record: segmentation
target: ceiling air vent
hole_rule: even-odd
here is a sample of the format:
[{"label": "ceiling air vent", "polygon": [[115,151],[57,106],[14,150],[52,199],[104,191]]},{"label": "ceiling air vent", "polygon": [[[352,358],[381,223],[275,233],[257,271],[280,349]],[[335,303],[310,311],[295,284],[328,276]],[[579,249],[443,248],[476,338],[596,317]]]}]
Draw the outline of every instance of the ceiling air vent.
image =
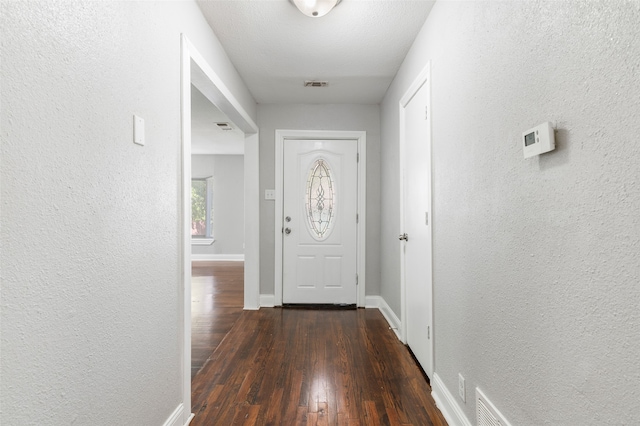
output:
[{"label": "ceiling air vent", "polygon": [[227,131],[232,130],[233,130],[233,127],[227,122],[217,122],[216,125],[217,125],[219,129]]},{"label": "ceiling air vent", "polygon": [[328,82],[326,81],[315,81],[308,80],[304,81],[304,87],[326,87],[328,86]]}]

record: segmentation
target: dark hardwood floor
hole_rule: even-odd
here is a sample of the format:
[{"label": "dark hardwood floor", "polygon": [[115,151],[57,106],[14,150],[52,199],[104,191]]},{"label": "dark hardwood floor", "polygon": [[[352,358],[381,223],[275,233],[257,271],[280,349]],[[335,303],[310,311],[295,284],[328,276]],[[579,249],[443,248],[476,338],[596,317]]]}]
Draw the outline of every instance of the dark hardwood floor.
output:
[{"label": "dark hardwood floor", "polygon": [[[225,280],[213,278],[214,288],[202,294],[211,294],[211,303],[202,303],[201,308],[209,307],[221,314],[200,312],[198,320],[224,318],[225,325],[201,324],[201,330],[218,330],[205,339],[208,344],[219,343],[204,366],[192,379],[192,410],[196,415],[191,425],[230,425],[234,424],[267,425],[447,425],[430,394],[431,389],[406,347],[400,343],[379,311],[374,309],[340,310],[321,310],[268,308],[257,311],[242,311],[234,305],[242,304],[242,297],[232,303],[231,293],[237,298],[237,291],[218,288]],[[227,302],[235,306],[225,307],[224,301],[214,301],[217,294],[228,294]],[[194,274],[216,274],[217,264],[212,271],[194,270]],[[218,336],[230,322],[232,327],[226,337]],[[226,274],[233,274],[228,268]]]},{"label": "dark hardwood floor", "polygon": [[242,312],[244,295],[243,290],[244,263],[235,261],[217,262],[196,262],[192,268],[192,353],[191,376],[193,381],[196,374],[206,362],[222,340],[227,335],[231,328]]}]

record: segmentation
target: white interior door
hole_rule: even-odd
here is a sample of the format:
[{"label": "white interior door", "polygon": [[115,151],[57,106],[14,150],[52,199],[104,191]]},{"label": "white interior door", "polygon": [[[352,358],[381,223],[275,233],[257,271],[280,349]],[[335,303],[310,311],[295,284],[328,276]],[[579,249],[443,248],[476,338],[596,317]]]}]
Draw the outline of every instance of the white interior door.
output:
[{"label": "white interior door", "polygon": [[357,228],[356,224],[357,204],[357,140],[284,140],[283,175],[283,304],[355,304],[357,299],[356,274],[356,260]]},{"label": "white interior door", "polygon": [[429,100],[429,84],[424,83],[406,106],[404,112],[404,131],[403,218],[405,238],[402,243],[404,266],[405,310],[406,308],[405,322],[407,343],[426,373],[431,377],[433,372],[432,329],[432,255],[431,232],[431,170],[429,121],[427,115],[427,108]]}]

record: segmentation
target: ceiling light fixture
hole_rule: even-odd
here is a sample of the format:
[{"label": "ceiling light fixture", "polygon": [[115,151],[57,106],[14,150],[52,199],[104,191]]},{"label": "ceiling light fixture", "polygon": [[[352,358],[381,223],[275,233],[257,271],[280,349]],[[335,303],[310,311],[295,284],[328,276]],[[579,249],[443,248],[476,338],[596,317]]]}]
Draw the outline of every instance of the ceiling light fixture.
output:
[{"label": "ceiling light fixture", "polygon": [[301,12],[307,16],[316,18],[321,17],[329,13],[335,6],[341,2],[341,0],[290,0]]}]

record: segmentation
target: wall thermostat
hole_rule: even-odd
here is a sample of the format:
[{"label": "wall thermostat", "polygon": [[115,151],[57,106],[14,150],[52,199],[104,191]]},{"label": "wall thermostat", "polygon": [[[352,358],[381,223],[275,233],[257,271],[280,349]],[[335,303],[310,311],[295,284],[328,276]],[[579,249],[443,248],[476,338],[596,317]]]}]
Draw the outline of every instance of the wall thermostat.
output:
[{"label": "wall thermostat", "polygon": [[552,127],[550,122],[546,122],[526,131],[522,135],[522,142],[524,158],[527,158],[554,150],[555,148],[555,143],[554,130]]}]

